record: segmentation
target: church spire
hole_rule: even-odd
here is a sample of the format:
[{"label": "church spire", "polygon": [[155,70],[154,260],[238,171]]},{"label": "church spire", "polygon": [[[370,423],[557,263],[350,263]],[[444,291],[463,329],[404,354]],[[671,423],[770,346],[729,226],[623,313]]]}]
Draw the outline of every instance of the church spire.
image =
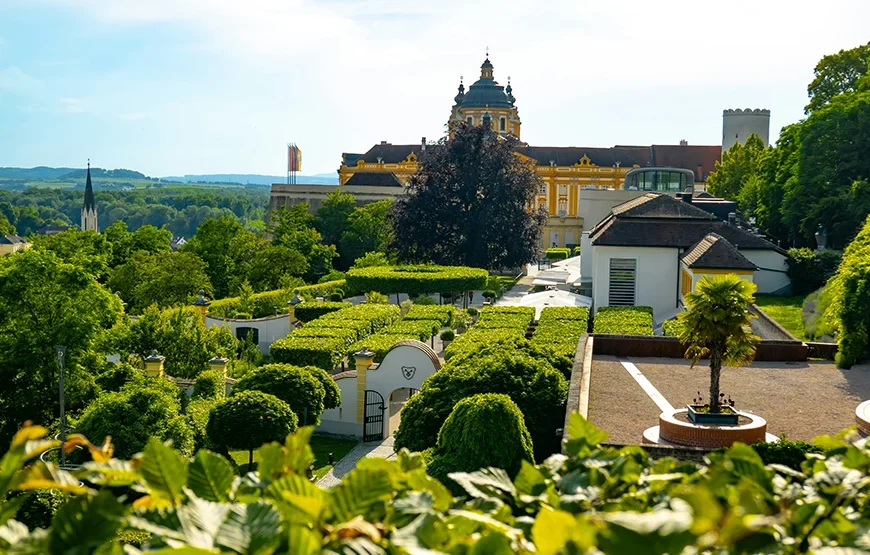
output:
[{"label": "church spire", "polygon": [[481,66],[481,79],[486,79],[493,80],[493,66],[488,57],[488,46],[486,52],[486,56],[485,60]]},{"label": "church spire", "polygon": [[88,159],[84,204],[81,213],[81,231],[92,231],[99,232],[96,207],[90,171],[90,163]]},{"label": "church spire", "polygon": [[85,194],[84,203],[84,209],[95,209],[95,203],[93,190],[92,185],[90,169],[90,163],[88,159]]}]

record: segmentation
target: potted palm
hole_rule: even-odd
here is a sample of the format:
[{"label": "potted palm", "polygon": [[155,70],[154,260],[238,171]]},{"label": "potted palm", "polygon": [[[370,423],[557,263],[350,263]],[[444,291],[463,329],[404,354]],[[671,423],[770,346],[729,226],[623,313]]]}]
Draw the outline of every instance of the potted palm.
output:
[{"label": "potted palm", "polygon": [[703,357],[709,357],[710,376],[709,403],[702,404],[700,392],[695,404],[687,405],[689,419],[694,423],[715,424],[737,424],[739,415],[732,403],[726,401],[720,391],[720,377],[723,365],[740,366],[751,362],[755,354],[755,344],[760,339],[751,332],[750,321],[756,316],[748,311],[748,305],[754,302],[755,284],[731,274],[703,277],[698,283],[696,291],[687,294],[685,298],[689,309],[678,316],[683,325],[679,338],[682,344],[686,346],[685,357],[692,360],[692,367]]}]

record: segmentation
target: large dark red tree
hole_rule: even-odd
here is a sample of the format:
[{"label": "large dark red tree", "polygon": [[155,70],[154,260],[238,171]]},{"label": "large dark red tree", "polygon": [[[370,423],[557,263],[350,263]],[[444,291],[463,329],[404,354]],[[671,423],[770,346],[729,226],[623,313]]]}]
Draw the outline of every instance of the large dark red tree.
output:
[{"label": "large dark red tree", "polygon": [[539,249],[541,228],[547,215],[541,210],[533,210],[534,198],[540,182],[532,166],[515,154],[518,139],[497,134],[486,125],[474,127],[462,123],[455,131],[454,138],[442,141],[426,150],[417,173],[412,177],[407,193],[396,201],[392,215],[395,235],[393,247],[402,261],[427,262],[449,265],[461,265],[493,269],[518,267],[536,258]]}]

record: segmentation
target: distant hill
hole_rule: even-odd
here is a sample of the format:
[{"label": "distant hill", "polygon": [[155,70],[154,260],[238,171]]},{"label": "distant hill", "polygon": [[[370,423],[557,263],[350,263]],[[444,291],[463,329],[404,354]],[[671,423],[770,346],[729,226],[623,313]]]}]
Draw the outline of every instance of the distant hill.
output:
[{"label": "distant hill", "polygon": [[[267,185],[286,182],[286,175],[280,176],[272,175],[250,174],[188,174],[183,176],[168,176],[160,179],[193,183],[197,182],[208,183],[233,183]],[[303,175],[298,175],[296,178],[297,183],[311,184],[338,185],[338,178],[336,173],[323,173],[325,174]]]},{"label": "distant hill", "polygon": [[[90,169],[92,178],[114,178],[137,179],[152,179],[137,171],[123,169],[107,170],[95,167]],[[59,179],[82,179],[86,177],[87,169],[76,169],[60,176]]]},{"label": "distant hill", "polygon": [[64,167],[58,168],[39,166],[40,167],[28,168],[6,167],[0,167],[0,178],[31,180],[48,180],[55,179],[74,170],[73,168],[68,168]]}]

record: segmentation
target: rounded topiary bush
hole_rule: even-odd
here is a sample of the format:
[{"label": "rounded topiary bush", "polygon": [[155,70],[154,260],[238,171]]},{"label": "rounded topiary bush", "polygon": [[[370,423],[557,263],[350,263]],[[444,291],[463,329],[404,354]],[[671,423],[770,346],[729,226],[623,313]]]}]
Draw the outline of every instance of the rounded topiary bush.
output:
[{"label": "rounded topiary bush", "polygon": [[442,481],[448,472],[468,472],[488,467],[503,468],[512,478],[519,470],[523,459],[534,462],[532,440],[519,407],[505,394],[479,394],[464,399],[457,403],[441,428],[430,472]]},{"label": "rounded topiary bush", "polygon": [[223,399],[226,395],[226,380],[224,376],[221,372],[214,370],[202,371],[197,377],[192,394],[193,399]]},{"label": "rounded topiary bush", "polygon": [[298,422],[304,425],[309,424],[317,425],[320,416],[324,409],[325,390],[320,380],[306,369],[287,364],[268,364],[245,376],[236,383],[234,391],[241,392],[251,390],[260,391],[274,396],[288,404],[296,415]]},{"label": "rounded topiary bush", "polygon": [[443,341],[453,341],[455,338],[455,334],[453,330],[444,330],[444,331],[440,333],[440,339]]},{"label": "rounded topiary bush", "polygon": [[211,412],[206,431],[208,440],[214,445],[234,449],[241,449],[249,451],[249,461],[253,463],[253,450],[273,441],[283,442],[286,436],[296,430],[298,423],[297,417],[288,404],[273,395],[257,391],[242,391],[226,399],[215,407]]}]

